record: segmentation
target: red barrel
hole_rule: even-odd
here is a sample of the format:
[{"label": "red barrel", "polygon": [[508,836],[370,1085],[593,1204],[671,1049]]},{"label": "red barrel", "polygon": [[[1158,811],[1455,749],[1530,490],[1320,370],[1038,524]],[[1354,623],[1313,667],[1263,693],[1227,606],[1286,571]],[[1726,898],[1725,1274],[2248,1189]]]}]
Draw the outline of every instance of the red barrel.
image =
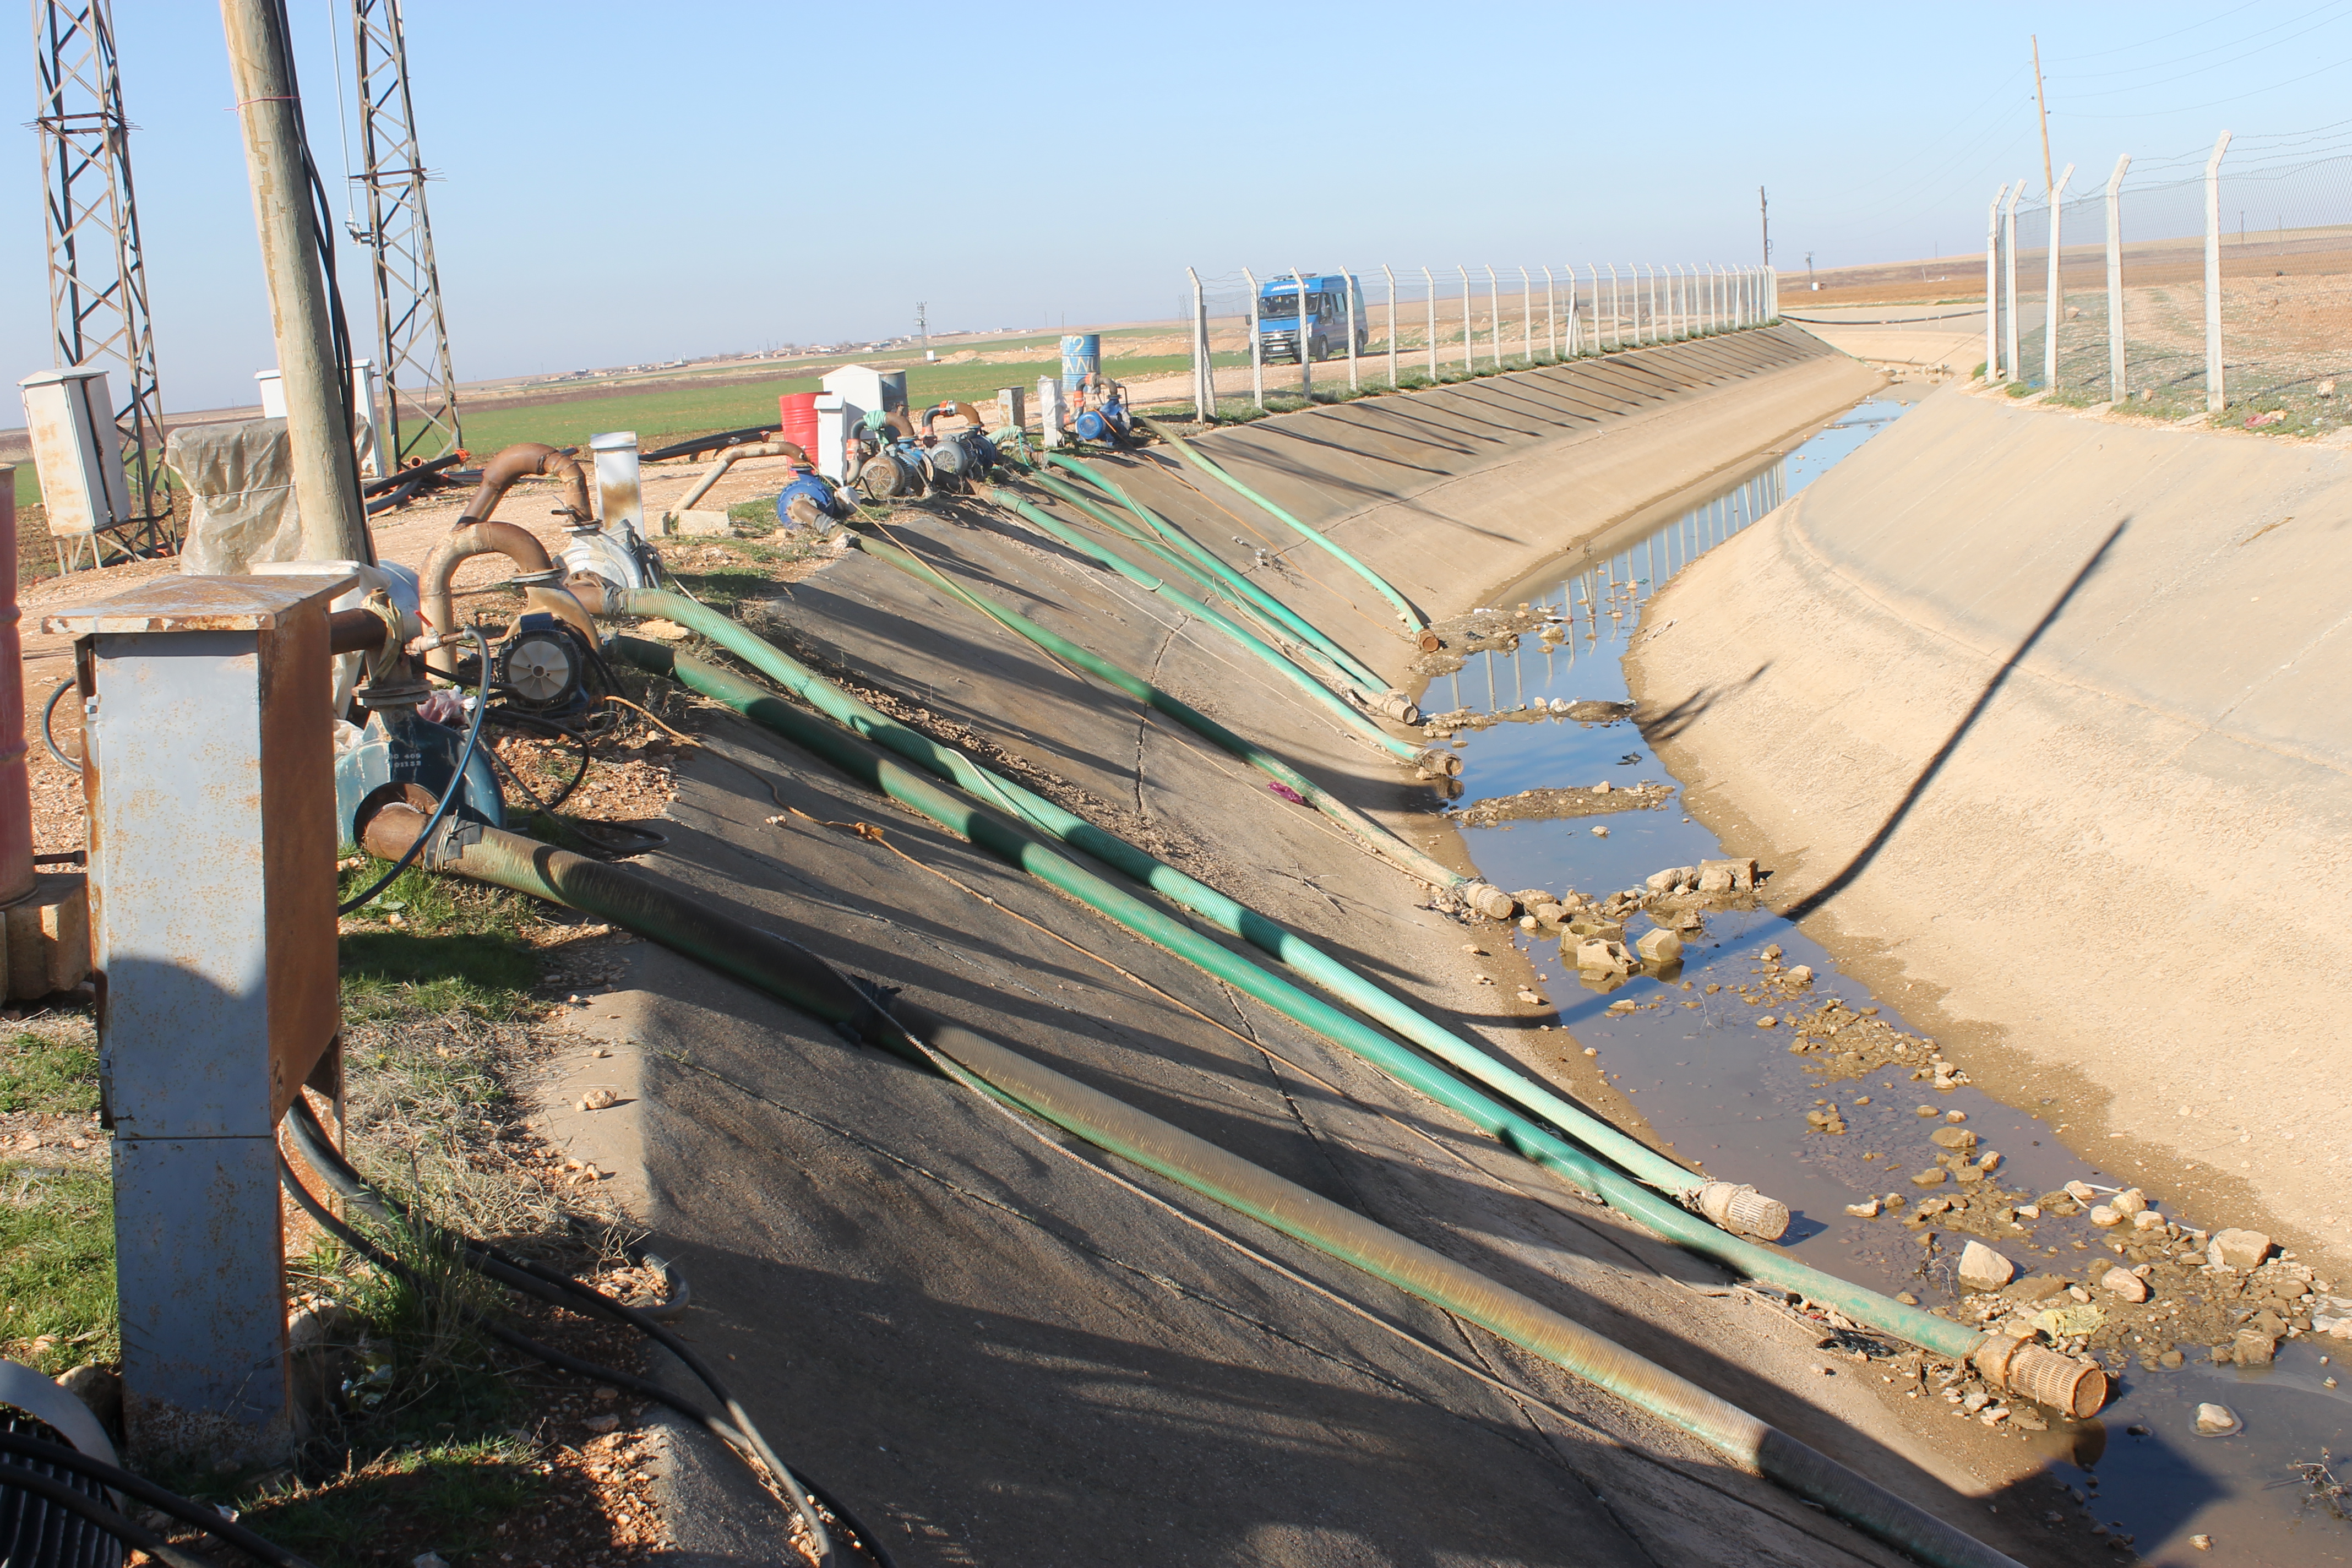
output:
[{"label": "red barrel", "polygon": [[815,405],[818,394],[813,392],[779,395],[780,438],[795,444],[814,456],[817,448],[819,427]]}]

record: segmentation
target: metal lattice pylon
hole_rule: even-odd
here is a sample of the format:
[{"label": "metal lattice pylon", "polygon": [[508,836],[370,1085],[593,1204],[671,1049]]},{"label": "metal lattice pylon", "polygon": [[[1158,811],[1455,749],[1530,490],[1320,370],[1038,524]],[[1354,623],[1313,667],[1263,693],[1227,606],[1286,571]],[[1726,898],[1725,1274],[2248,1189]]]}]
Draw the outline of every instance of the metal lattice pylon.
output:
[{"label": "metal lattice pylon", "polygon": [[164,542],[172,511],[168,476],[162,466],[161,403],[116,50],[107,0],[32,0],[39,97],[34,127],[40,136],[54,357],[60,367],[101,363],[122,376],[115,416],[126,471],[140,500],[139,544],[149,549]]},{"label": "metal lattice pylon", "polygon": [[407,70],[400,0],[353,0],[354,58],[365,172],[358,177],[367,189],[370,229],[361,237],[373,250],[379,343],[385,398],[387,468],[439,457],[462,446],[456,390],[425,201],[426,174],[418,148]]}]

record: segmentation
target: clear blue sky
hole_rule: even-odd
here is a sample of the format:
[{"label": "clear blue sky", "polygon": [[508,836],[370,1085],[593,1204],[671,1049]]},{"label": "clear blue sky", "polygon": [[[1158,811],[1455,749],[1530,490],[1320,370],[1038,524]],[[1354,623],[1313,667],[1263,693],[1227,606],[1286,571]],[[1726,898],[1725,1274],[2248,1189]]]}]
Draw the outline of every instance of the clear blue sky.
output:
[{"label": "clear blue sky", "polygon": [[[411,0],[406,12],[415,96],[457,368],[464,379],[908,331],[919,299],[936,330],[1161,316],[1174,310],[1187,263],[1210,275],[1242,268],[1755,258],[1758,185],[1770,187],[1777,262],[1785,268],[1913,258],[1979,247],[1985,203],[1999,182],[2041,170],[2027,35],[2040,28],[2055,158],[2101,180],[2121,150],[2147,162],[2201,153],[2225,124],[2245,138],[2318,131],[2352,114],[2352,3],[1770,6],[1388,5],[903,5],[891,6]],[[166,408],[240,403],[274,354],[217,14],[205,0],[114,0]],[[50,364],[41,228],[30,61],[20,58],[14,153],[0,161],[0,209],[17,216],[0,245],[0,348],[11,379]],[[332,83],[348,49],[347,0],[292,0],[315,156],[331,181],[343,163]],[[347,297],[358,338],[373,339],[363,259],[345,245]],[[2352,150],[2352,125],[2320,139]]]}]

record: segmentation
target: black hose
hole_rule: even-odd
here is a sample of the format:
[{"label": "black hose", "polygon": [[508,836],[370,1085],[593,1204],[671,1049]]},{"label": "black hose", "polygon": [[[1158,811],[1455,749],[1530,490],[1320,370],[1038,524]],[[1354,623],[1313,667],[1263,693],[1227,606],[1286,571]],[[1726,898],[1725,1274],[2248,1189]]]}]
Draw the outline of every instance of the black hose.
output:
[{"label": "black hose", "polygon": [[537,809],[551,813],[579,787],[593,762],[588,736],[561,724],[501,708],[494,715],[493,721],[508,727],[526,731],[536,730],[547,738],[573,740],[581,746],[579,766],[572,776],[550,800],[542,797],[493,750],[485,753],[499,772],[517,786]]},{"label": "black hose", "polygon": [[57,761],[78,775],[83,771],[81,763],[67,756],[58,745],[53,733],[53,717],[55,709],[67,691],[78,686],[76,678],[68,678],[53,691],[44,707],[41,724],[42,735],[46,747]]},{"label": "black hose", "polygon": [[[570,1277],[472,1237],[453,1233],[411,1215],[405,1222],[443,1244],[454,1242],[465,1266],[514,1290],[567,1310],[593,1313],[636,1329],[676,1357],[734,1420],[734,1425],[720,1421],[651,1382],[565,1354],[473,1315],[481,1328],[493,1338],[565,1370],[610,1382],[688,1416],[772,1474],[833,1561],[826,1534],[802,1493],[814,1495],[882,1568],[894,1568],[887,1552],[855,1516],[782,1463],[740,1401],[698,1354],[646,1310],[631,1306]],[[298,1100],[286,1121],[299,1152],[319,1176],[346,1199],[387,1224],[395,1222],[392,1208],[332,1147],[308,1102]],[[287,1170],[280,1172],[297,1203],[371,1261],[415,1283],[412,1272],[329,1215]]]},{"label": "black hose", "polygon": [[434,459],[394,469],[376,479],[363,481],[360,489],[363,496],[377,496],[436,476],[462,460],[467,454],[461,449],[452,451]]},{"label": "black hose", "polygon": [[719,450],[756,441],[778,427],[772,425],[708,435],[639,454],[640,462],[659,461],[708,450]]},{"label": "black hose", "polygon": [[[464,628],[476,643],[479,654],[481,676],[477,693],[475,710],[457,763],[430,820],[436,826],[445,816],[463,789],[467,770],[475,753],[480,731],[488,710],[488,693],[491,663],[486,644],[478,630],[469,626]],[[430,827],[368,890],[337,906],[339,919],[373,901],[411,864],[430,836]]]},{"label": "black hose", "polygon": [[[272,1568],[316,1568],[310,1562],[268,1541],[209,1506],[183,1497],[148,1479],[72,1447],[18,1434],[0,1431],[0,1454],[11,1454],[79,1474],[216,1536]],[[0,1465],[0,1484],[13,1484],[16,1469]],[[153,1549],[136,1540],[126,1542],[152,1553]]]},{"label": "black hose", "polygon": [[83,1519],[117,1541],[143,1552],[168,1568],[215,1568],[172,1547],[161,1538],[102,1501],[66,1483],[20,1467],[0,1465],[0,1487],[14,1488],[40,1498]]}]

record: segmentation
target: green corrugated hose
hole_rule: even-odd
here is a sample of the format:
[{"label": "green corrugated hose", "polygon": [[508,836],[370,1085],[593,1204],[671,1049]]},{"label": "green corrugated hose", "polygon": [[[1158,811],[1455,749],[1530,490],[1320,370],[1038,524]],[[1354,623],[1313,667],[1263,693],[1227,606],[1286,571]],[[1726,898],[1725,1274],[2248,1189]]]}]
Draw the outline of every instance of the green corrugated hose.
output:
[{"label": "green corrugated hose", "polygon": [[[803,1012],[1037,1118],[1446,1311],[1478,1323],[1501,1338],[1693,1435],[1745,1471],[1768,1479],[1877,1538],[1940,1568],[2021,1568],[2012,1560],[1703,1388],[1428,1247],[984,1037],[901,1000],[885,1015],[866,994],[808,949],[716,913],[688,891],[508,833],[465,825],[462,834],[427,847],[424,863],[593,914],[727,973]],[[365,827],[372,852],[400,854],[423,827],[423,813],[399,805],[383,808]]]},{"label": "green corrugated hose", "polygon": [[[1492,919],[1507,919],[1517,904],[1489,885],[1461,876],[1329,793],[1294,767],[1158,687],[1008,608],[952,581],[930,563],[894,542],[861,533],[853,536],[862,552],[927,584],[1033,643],[1053,657],[1088,673],[1154,710],[1170,717],[1292,790],[1357,839],[1370,853]],[[1423,765],[1432,772],[1459,764],[1456,757],[1433,752]]]},{"label": "green corrugated hose", "polygon": [[[1849,1317],[1946,1355],[1965,1360],[1985,1347],[1986,1335],[1729,1235],[1464,1082],[1395,1041],[1255,964],[1040,843],[1019,824],[950,795],[827,722],[739,677],[645,639],[621,637],[612,646],[623,657],[737,709],[867,784],[1373,1064],[1408,1087],[1449,1109],[1504,1144],[1667,1238],[1748,1275],[1832,1305]],[[698,610],[713,622],[726,619],[676,595],[631,593],[633,605],[658,598],[660,614],[702,630],[671,606]]]},{"label": "green corrugated hose", "polygon": [[1350,731],[1396,757],[1420,763],[1422,749],[1391,736],[1371,719],[1337,695],[1277,650],[1196,598],[1144,572],[1007,490],[992,490],[990,498],[1052,536],[1150,592],[1159,594],[1183,611],[1221,630],[1310,696],[1326,711],[1341,720]]},{"label": "green corrugated hose", "polygon": [[1321,532],[1312,529],[1195,450],[1185,438],[1151,419],[1139,416],[1138,422],[1171,445],[1187,461],[1220,480],[1300,534],[1303,538],[1328,552],[1373,586],[1392,605],[1410,635],[1417,637],[1428,625],[1416,610],[1379,574]]},{"label": "green corrugated hose", "polygon": [[1045,453],[1045,460],[1087,481],[1123,505],[1147,528],[1197,562],[1233,592],[1245,597],[1276,623],[1307,642],[1347,673],[1374,699],[1389,690],[1391,685],[1288,605],[1192,539],[1185,530],[1132,499],[1123,488],[1078,458],[1056,451]]}]

